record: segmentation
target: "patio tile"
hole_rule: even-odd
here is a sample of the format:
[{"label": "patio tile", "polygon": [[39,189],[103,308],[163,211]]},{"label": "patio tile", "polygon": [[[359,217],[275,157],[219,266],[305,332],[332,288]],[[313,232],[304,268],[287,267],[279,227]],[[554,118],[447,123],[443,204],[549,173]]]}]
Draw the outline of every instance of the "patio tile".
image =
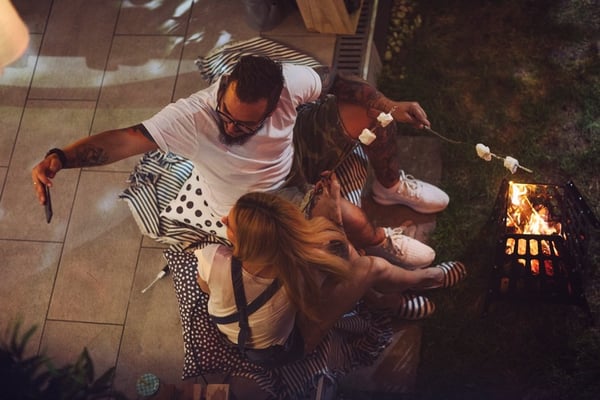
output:
[{"label": "patio tile", "polygon": [[143,236],[141,248],[154,248],[165,249],[169,247],[169,245],[158,242],[146,236]]},{"label": "patio tile", "polygon": [[139,259],[128,311],[117,368],[116,387],[135,399],[135,382],[143,374],[149,372],[158,376],[162,383],[179,384],[181,380],[183,365],[183,345],[182,328],[172,279],[169,275],[165,277],[144,293],[140,293],[155,277],[165,264],[161,249],[142,249]]},{"label": "patio tile", "polygon": [[153,35],[157,34],[168,35],[184,35],[187,28],[187,23],[189,18],[189,14],[193,1],[187,0],[142,1],[126,0],[122,2],[116,33],[117,34],[146,34]]},{"label": "patio tile", "polygon": [[[148,118],[170,103],[180,61],[182,37],[167,36],[116,36],[113,43],[92,129],[93,133],[129,126],[139,123]],[[132,171],[140,157],[133,157],[97,169],[108,171]]]},{"label": "patio tile", "polygon": [[189,41],[194,39],[199,42],[204,44],[204,51],[199,54],[204,54],[212,49],[219,47],[229,42],[243,40],[257,36],[259,36],[259,32],[251,28],[244,20],[244,13],[241,11],[239,2],[211,0],[207,1],[198,2],[194,5],[186,39]]},{"label": "patio tile", "polygon": [[[23,109],[22,105],[20,106],[4,106],[0,107],[0,120],[3,122],[0,127],[0,166],[8,167],[10,160]],[[0,96],[4,95],[8,91],[0,90]]]},{"label": "patio tile", "polygon": [[35,197],[32,186],[31,171],[34,165],[40,161],[48,149],[61,146],[78,138],[84,133],[88,132],[94,110],[94,104],[89,102],[29,101],[25,109],[21,125],[0,205],[0,238],[6,238],[32,240],[63,241],[79,175],[79,170],[64,170],[59,173],[51,190],[54,215],[51,225],[45,222],[44,210]]},{"label": "patio tile", "polygon": [[69,364],[75,364],[82,351],[86,348],[92,360],[96,379],[100,377],[107,369],[113,367],[116,363],[123,327],[118,325],[94,324],[76,322],[48,320],[45,328],[40,351],[50,357],[55,366],[59,367]]},{"label": "patio tile", "polygon": [[49,318],[54,319],[120,324],[124,324],[128,301],[141,239],[141,235],[126,204],[118,200],[118,194],[122,191],[127,174],[84,171],[81,176],[65,242],[65,248],[49,312]]},{"label": "patio tile", "polygon": [[0,199],[3,189],[5,180],[8,169],[9,168],[4,167],[0,167]]},{"label": "patio tile", "polygon": [[0,299],[2,299],[2,312],[0,316],[0,332],[4,333],[8,327],[18,320],[22,323],[20,331],[22,333],[35,325],[37,329],[28,344],[28,354],[35,354],[38,350],[40,339],[44,325],[63,244],[6,240],[0,240],[0,253],[2,257],[2,267],[3,277],[0,281]]},{"label": "patio tile", "polygon": [[34,98],[57,99],[75,99],[96,100],[99,91],[119,9],[119,0],[55,0],[53,4],[33,80],[30,96]]},{"label": "patio tile", "polygon": [[184,47],[176,82],[175,89],[172,98],[173,101],[190,96],[193,93],[209,86],[209,83],[202,77],[198,68],[195,63],[198,57],[208,54],[209,50],[205,50],[205,46],[201,43],[194,42],[193,40],[186,40],[186,43]]},{"label": "patio tile", "polygon": [[52,4],[52,0],[36,0],[35,2],[28,0],[12,0],[13,5],[27,26],[31,34],[36,33],[43,33],[45,29],[48,16]]},{"label": "patio tile", "polygon": [[[205,56],[211,51],[228,43],[257,37],[261,34],[247,25],[244,19],[244,14],[240,9],[240,3],[229,1],[207,0],[194,4],[190,21],[185,39],[185,44],[183,52],[175,90],[172,100],[187,97],[191,94],[208,86],[199,73],[194,61],[200,56]],[[223,25],[223,16],[226,16],[227,23]]]},{"label": "patio tile", "polygon": [[7,166],[9,162],[14,143],[21,120],[26,99],[38,52],[41,39],[41,35],[30,35],[30,42],[28,48],[21,58],[5,68],[0,74],[0,119],[2,123],[0,126],[0,165]]}]

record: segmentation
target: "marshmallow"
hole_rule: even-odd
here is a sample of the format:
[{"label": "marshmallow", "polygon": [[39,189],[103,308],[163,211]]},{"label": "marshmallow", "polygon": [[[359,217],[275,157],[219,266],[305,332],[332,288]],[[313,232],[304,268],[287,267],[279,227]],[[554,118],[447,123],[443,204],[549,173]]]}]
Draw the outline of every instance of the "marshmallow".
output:
[{"label": "marshmallow", "polygon": [[487,161],[491,161],[492,157],[489,147],[488,147],[483,144],[480,143],[476,145],[476,151],[478,156],[483,159]]},{"label": "marshmallow", "polygon": [[504,161],[504,167],[508,169],[512,174],[516,173],[517,170],[519,166],[519,161],[509,156],[507,156]]},{"label": "marshmallow", "polygon": [[365,145],[369,145],[376,139],[376,135],[370,130],[368,128],[364,128],[358,138],[361,143]]},{"label": "marshmallow", "polygon": [[380,123],[381,127],[385,127],[391,123],[394,119],[391,113],[385,113],[382,112],[378,115],[377,120]]}]

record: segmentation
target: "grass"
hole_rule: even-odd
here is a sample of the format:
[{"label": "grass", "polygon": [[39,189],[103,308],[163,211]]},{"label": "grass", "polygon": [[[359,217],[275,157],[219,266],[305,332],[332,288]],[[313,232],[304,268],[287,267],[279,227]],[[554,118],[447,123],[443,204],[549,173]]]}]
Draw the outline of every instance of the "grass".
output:
[{"label": "grass", "polygon": [[[490,217],[500,184],[506,178],[519,181],[562,184],[572,179],[596,215],[600,214],[600,3],[596,0],[547,1],[541,0],[479,1],[469,0],[395,0],[394,10],[405,13],[401,23],[392,24],[389,36],[401,41],[399,48],[389,49],[378,87],[391,98],[417,100],[426,109],[433,129],[462,144],[442,143],[443,175],[441,185],[450,195],[451,203],[438,217],[432,243],[440,259],[461,259],[470,267],[470,277],[456,289],[433,294],[439,311],[424,324],[423,347],[417,389],[419,397],[437,399],[595,399],[600,391],[600,332],[597,326],[588,325],[584,312],[575,306],[534,303],[527,304],[493,303],[487,318],[481,318],[490,267]],[[600,306],[599,250],[597,229],[588,251],[589,264],[586,272],[586,294],[596,320]],[[512,156],[535,172],[511,175],[499,161],[487,162],[478,158],[474,150],[475,143],[484,143],[495,153]]]}]

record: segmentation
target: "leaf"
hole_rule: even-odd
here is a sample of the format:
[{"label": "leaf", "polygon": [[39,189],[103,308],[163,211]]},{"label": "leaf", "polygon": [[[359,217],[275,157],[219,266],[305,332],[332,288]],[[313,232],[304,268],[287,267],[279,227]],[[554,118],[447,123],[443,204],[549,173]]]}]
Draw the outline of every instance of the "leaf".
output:
[{"label": "leaf", "polygon": [[114,379],[115,375],[116,369],[115,367],[111,367],[101,376],[94,382],[93,387],[96,388],[108,388],[112,387],[112,383]]},{"label": "leaf", "polygon": [[[35,325],[28,329],[22,336],[19,341],[19,332],[22,324],[22,320],[17,320],[14,324],[12,328],[10,343],[6,346],[3,343],[3,346],[19,360],[22,358],[27,344],[38,327]],[[9,328],[7,328],[6,336],[9,336]]]},{"label": "leaf", "polygon": [[35,325],[21,335],[21,322],[17,322],[5,331],[5,339],[0,342],[0,373],[10,384],[8,388],[2,388],[0,392],[0,398],[21,399],[83,400],[104,399],[127,400],[125,396],[112,388],[116,367],[110,368],[96,380],[93,361],[88,351],[85,347],[73,365],[69,364],[59,367],[55,366],[49,358],[43,354],[25,358],[23,357],[27,345],[36,329]]},{"label": "leaf", "polygon": [[84,349],[77,360],[76,367],[79,372],[80,370],[80,375],[82,379],[82,383],[85,383],[86,385],[91,384],[94,380],[94,369],[93,362],[86,347]]}]

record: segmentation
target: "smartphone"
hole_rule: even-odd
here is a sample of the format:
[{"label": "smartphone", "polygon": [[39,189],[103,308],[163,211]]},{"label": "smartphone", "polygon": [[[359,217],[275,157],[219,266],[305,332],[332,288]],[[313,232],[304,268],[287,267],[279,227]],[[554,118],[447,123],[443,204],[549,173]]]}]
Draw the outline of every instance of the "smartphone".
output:
[{"label": "smartphone", "polygon": [[45,205],[44,203],[45,208],[45,212],[46,218],[47,223],[50,223],[53,215],[52,205],[49,186],[45,185],[44,184],[45,190]]}]

